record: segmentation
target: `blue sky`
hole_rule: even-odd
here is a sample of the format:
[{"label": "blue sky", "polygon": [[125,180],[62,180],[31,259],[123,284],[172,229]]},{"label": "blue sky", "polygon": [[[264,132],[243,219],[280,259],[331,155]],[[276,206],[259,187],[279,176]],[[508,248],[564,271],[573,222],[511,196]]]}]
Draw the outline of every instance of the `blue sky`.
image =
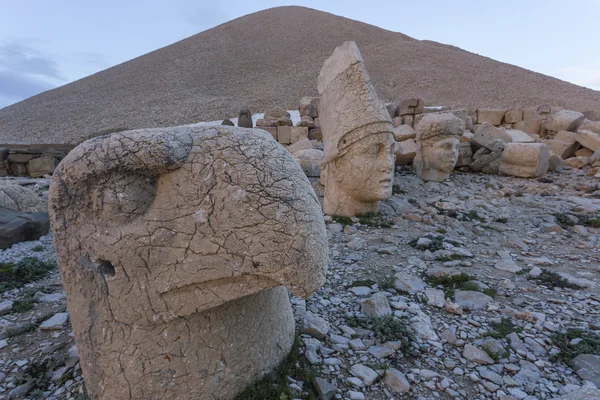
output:
[{"label": "blue sky", "polygon": [[281,5],[302,5],[358,20],[420,39],[432,40],[457,46],[469,51],[584,86],[600,90],[600,0],[573,0],[568,2],[555,0],[453,1],[429,0],[425,2],[395,0],[327,0],[313,0],[290,2],[263,0],[246,1],[240,0],[105,0],[101,1],[61,0],[0,0],[0,108],[41,92],[73,81],[167,45],[245,14]]}]

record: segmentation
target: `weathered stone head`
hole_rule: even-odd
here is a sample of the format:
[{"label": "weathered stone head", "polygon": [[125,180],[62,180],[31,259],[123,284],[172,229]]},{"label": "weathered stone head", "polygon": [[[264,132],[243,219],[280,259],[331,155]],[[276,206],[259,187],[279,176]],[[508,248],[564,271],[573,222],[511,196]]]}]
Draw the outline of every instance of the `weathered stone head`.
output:
[{"label": "weathered stone head", "polygon": [[217,127],[182,127],[129,131],[87,141],[71,151],[55,171],[50,190],[50,213],[56,250],[88,390],[93,399],[229,399],[262,374],[273,368],[292,347],[294,324],[290,304],[285,287],[303,298],[322,285],[327,261],[327,239],[319,203],[306,177],[293,159],[267,132],[221,126]]},{"label": "weathered stone head", "polygon": [[319,117],[323,133],[325,190],[324,207],[325,213],[349,216],[369,212],[378,211],[378,202],[392,195],[392,190],[394,171],[394,145],[393,124],[385,105],[379,100],[372,84],[357,46],[354,42],[346,42],[334,50],[331,57],[325,61],[318,78],[318,88],[321,98],[319,109]]},{"label": "weathered stone head", "polygon": [[463,121],[451,113],[428,114],[421,120],[417,128],[416,142],[417,146],[416,156],[413,163],[418,176],[422,180],[442,182],[449,177],[450,173],[454,168],[458,159],[458,154],[459,138],[464,129]]}]

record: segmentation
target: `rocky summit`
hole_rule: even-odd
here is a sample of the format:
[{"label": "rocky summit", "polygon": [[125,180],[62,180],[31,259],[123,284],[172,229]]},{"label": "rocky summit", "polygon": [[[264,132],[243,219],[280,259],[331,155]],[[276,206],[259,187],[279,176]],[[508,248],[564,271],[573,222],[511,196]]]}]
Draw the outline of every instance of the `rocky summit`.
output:
[{"label": "rocky summit", "polygon": [[[276,370],[283,378],[267,377],[267,385],[249,388],[265,397],[251,397],[243,392],[238,399],[261,398],[320,399],[598,399],[597,381],[600,350],[600,187],[580,170],[567,168],[549,173],[540,180],[455,172],[444,183],[420,181],[409,167],[396,167],[394,195],[380,203],[381,214],[345,218],[326,215],[330,258],[325,285],[306,299],[290,296],[297,328],[297,340],[288,359]],[[56,268],[51,235],[16,244],[0,253],[2,264],[0,304],[0,399],[87,399],[61,281]],[[41,265],[49,265],[49,272],[36,274],[20,285],[7,283],[6,264],[40,272]],[[48,180],[11,178],[11,184],[34,187],[43,199]]]},{"label": "rocky summit", "polygon": [[[0,143],[76,143],[83,137],[122,130],[179,125],[235,117],[241,107],[247,107],[253,112],[274,107],[295,108],[300,97],[317,95],[317,78],[322,64],[341,43],[352,40],[359,46],[378,94],[385,101],[400,101],[416,95],[423,98],[428,106],[501,107],[535,106],[546,103],[582,112],[592,110],[599,112],[600,92],[589,89],[469,52],[448,44],[415,39],[403,34],[305,7],[290,6],[272,8],[238,18],[175,43],[66,85],[40,94],[0,110]],[[427,18],[423,11],[415,10],[415,18]],[[398,16],[399,27],[404,17]],[[565,57],[558,53],[551,57]]]}]

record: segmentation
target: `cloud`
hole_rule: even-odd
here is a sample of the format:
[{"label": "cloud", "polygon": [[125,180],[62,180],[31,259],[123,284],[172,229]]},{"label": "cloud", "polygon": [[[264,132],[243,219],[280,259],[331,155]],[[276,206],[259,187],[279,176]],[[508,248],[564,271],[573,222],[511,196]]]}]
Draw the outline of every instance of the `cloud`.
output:
[{"label": "cloud", "polygon": [[14,42],[8,42],[0,46],[0,70],[16,72],[25,75],[36,75],[42,77],[60,80],[65,80],[57,63],[50,58],[44,56],[33,48]]},{"label": "cloud", "polygon": [[28,75],[10,71],[0,71],[0,96],[15,98],[25,98],[39,93],[43,91],[48,90],[54,87],[54,85]]},{"label": "cloud", "polygon": [[58,65],[52,58],[48,57],[31,47],[14,41],[6,41],[0,44],[0,107],[6,106],[42,92],[54,88],[58,84],[64,83],[65,79]]}]

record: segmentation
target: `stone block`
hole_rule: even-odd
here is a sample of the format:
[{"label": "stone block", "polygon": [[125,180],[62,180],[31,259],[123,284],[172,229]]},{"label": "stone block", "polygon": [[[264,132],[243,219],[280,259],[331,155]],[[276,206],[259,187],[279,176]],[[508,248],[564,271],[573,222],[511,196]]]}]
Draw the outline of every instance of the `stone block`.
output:
[{"label": "stone block", "polygon": [[277,129],[277,138],[278,142],[285,145],[290,144],[291,144],[291,126],[278,126]]},{"label": "stone block", "polygon": [[582,122],[578,128],[578,130],[585,130],[592,131],[592,132],[600,134],[600,121],[591,121],[586,119]]},{"label": "stone block", "polygon": [[504,122],[507,124],[512,124],[523,121],[523,110],[521,109],[509,109],[511,110],[507,110],[504,116]]},{"label": "stone block", "polygon": [[513,129],[499,128],[501,129],[508,135],[512,138],[509,142],[522,143],[531,143],[535,142],[535,139],[525,132],[519,130]]},{"label": "stone block", "polygon": [[403,101],[399,104],[398,109],[397,116],[413,115],[423,113],[424,107],[424,100],[417,98],[411,98]]},{"label": "stone block", "polygon": [[35,154],[31,154],[15,153],[11,153],[13,154],[9,154],[7,158],[10,163],[26,163],[35,158],[39,155]]},{"label": "stone block", "polygon": [[585,130],[579,130],[576,136],[576,140],[584,147],[588,148],[593,152],[600,148],[600,134],[595,133],[591,131]]},{"label": "stone block", "polygon": [[552,131],[558,131],[565,130],[569,131],[576,130],[578,126],[582,123],[585,118],[583,114],[579,112],[575,111],[567,110],[560,110],[549,115],[548,119],[545,121],[544,125],[545,129]]},{"label": "stone block", "polygon": [[508,135],[504,130],[496,127],[489,122],[485,122],[474,132],[473,140],[480,145],[485,147],[490,142],[494,140],[499,139],[505,142],[512,142],[512,136]]},{"label": "stone block", "polygon": [[322,131],[320,127],[320,126],[315,126],[315,128],[313,129],[309,129],[308,139],[313,140],[322,141],[323,139]]},{"label": "stone block", "polygon": [[277,128],[275,127],[261,127],[260,129],[264,130],[271,134],[273,138],[277,141]]},{"label": "stone block", "polygon": [[36,178],[41,177],[47,174],[52,174],[59,162],[57,158],[49,156],[43,156],[31,160],[28,164],[29,174],[32,178]]},{"label": "stone block", "polygon": [[401,124],[402,126],[402,117],[394,117],[393,120],[393,125],[396,127],[400,126]]},{"label": "stone block", "polygon": [[297,142],[303,139],[308,139],[308,128],[306,127],[291,127],[291,133],[290,131],[291,138],[291,142],[292,144]]},{"label": "stone block", "polygon": [[398,107],[396,104],[392,103],[386,103],[385,105],[391,118],[393,119],[397,117],[398,115]]},{"label": "stone block", "polygon": [[300,150],[294,153],[293,156],[295,160],[300,166],[302,170],[307,177],[320,177],[321,171],[321,164],[323,157],[323,151],[315,149],[309,149],[305,150]]},{"label": "stone block", "polygon": [[500,172],[507,175],[519,177],[537,177],[547,173],[549,166],[550,151],[547,145],[542,143],[507,143],[501,157]]},{"label": "stone block", "polygon": [[599,121],[600,123],[600,110],[595,110],[597,111],[584,111],[583,113],[586,118],[591,121]]},{"label": "stone block", "polygon": [[536,117],[536,118],[525,119],[522,121],[515,123],[513,126],[514,129],[519,130],[531,135],[539,135],[541,130],[542,120]]},{"label": "stone block", "polygon": [[397,142],[401,142],[408,139],[414,139],[416,136],[416,132],[411,126],[407,125],[400,125],[396,127],[394,127],[393,131],[394,137]]},{"label": "stone block", "polygon": [[300,121],[295,125],[298,127],[305,127],[309,129],[315,128],[315,122],[313,118],[309,116],[302,116]]},{"label": "stone block", "polygon": [[25,163],[10,163],[10,167],[11,175],[20,176],[28,175],[27,164]]},{"label": "stone block", "polygon": [[589,164],[590,160],[590,157],[572,157],[563,161],[561,165],[566,166],[576,169],[580,169]]},{"label": "stone block", "polygon": [[473,161],[473,155],[472,148],[470,142],[461,142],[458,147],[458,153],[459,151],[456,167],[461,167],[470,165]]},{"label": "stone block", "polygon": [[314,118],[318,118],[318,109],[320,98],[318,97],[303,97],[300,102],[299,111],[301,116],[308,116]]},{"label": "stone block", "polygon": [[549,160],[549,171],[554,171],[558,169],[562,165],[563,159],[557,155],[551,153]]},{"label": "stone block", "polygon": [[411,164],[416,155],[417,148],[415,140],[411,138],[395,144],[396,165],[407,165]]},{"label": "stone block", "polygon": [[21,212],[0,206],[0,249],[5,249],[10,247],[14,244],[19,242],[36,240],[48,233],[50,227],[48,214],[44,212],[30,213]]},{"label": "stone block", "polygon": [[405,115],[403,116],[402,117],[402,124],[414,127],[414,122],[415,118],[414,115]]},{"label": "stone block", "polygon": [[297,151],[304,150],[312,149],[313,147],[311,142],[309,139],[305,138],[306,139],[302,139],[295,143],[287,147],[287,150],[292,154],[296,153]]},{"label": "stone block", "polygon": [[576,151],[575,154],[576,157],[593,157],[591,156],[595,153],[589,149],[584,147]]},{"label": "stone block", "polygon": [[485,122],[489,123],[493,125],[498,126],[502,124],[506,110],[507,109],[477,109],[477,123],[482,124]]}]

